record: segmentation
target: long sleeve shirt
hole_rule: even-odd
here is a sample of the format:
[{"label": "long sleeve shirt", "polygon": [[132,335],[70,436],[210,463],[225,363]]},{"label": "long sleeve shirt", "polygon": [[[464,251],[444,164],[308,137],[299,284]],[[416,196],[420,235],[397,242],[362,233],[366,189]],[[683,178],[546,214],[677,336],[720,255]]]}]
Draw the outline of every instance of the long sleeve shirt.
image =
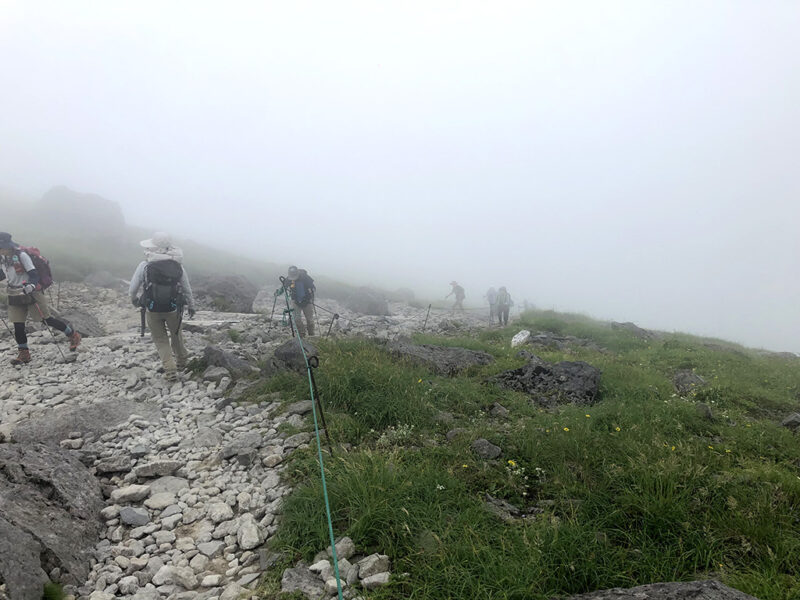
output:
[{"label": "long sleeve shirt", "polygon": [[[149,263],[143,260],[137,267],[131,279],[129,289],[129,293],[132,300],[138,298],[140,288],[144,286],[145,268]],[[182,274],[180,282],[184,299],[188,309],[194,310],[194,300],[192,291],[188,276],[185,268],[182,268]]]}]

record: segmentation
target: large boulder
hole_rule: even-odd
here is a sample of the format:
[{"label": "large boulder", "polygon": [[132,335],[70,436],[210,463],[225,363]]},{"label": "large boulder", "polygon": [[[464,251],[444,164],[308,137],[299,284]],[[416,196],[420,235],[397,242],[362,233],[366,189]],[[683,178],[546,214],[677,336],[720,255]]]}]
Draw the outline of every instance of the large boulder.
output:
[{"label": "large boulder", "polygon": [[241,358],[230,352],[225,351],[213,345],[209,345],[204,349],[203,358],[204,363],[209,367],[221,367],[227,369],[233,377],[243,377],[257,373],[259,369],[253,366],[246,360]]},{"label": "large boulder", "polygon": [[5,582],[10,600],[28,600],[42,597],[42,584],[47,581],[47,574],[56,568],[61,570],[61,584],[82,585],[88,577],[91,566],[92,551],[99,538],[102,526],[100,514],[104,504],[99,484],[86,467],[69,452],[39,444],[2,444],[0,448],[0,552],[0,578]]},{"label": "large boulder", "polygon": [[275,305],[276,311],[280,311],[279,314],[282,314],[285,304],[285,300],[283,296],[278,297],[276,303],[275,291],[279,286],[266,286],[258,290],[257,294],[252,304],[252,312],[259,313],[270,314]]},{"label": "large boulder", "polygon": [[225,312],[251,313],[253,309],[253,303],[256,298],[258,291],[257,287],[245,277],[240,275],[213,275],[192,277],[192,289],[197,306],[204,309]]},{"label": "large boulder", "polygon": [[97,438],[110,429],[126,421],[133,413],[149,420],[160,418],[160,408],[156,405],[115,398],[95,404],[83,406],[56,407],[46,415],[21,422],[12,430],[11,437],[16,442],[38,442],[57,446],[61,440],[68,439],[73,432],[78,432],[84,437],[90,436]]},{"label": "large boulder", "polygon": [[360,287],[348,298],[345,304],[347,309],[356,313],[365,315],[388,316],[389,314],[388,303],[385,295],[377,291],[367,287]]},{"label": "large boulder", "polygon": [[758,600],[754,597],[724,585],[716,580],[707,580],[694,582],[678,583],[661,583],[645,585],[627,589],[616,588],[579,595],[570,596],[567,600]]},{"label": "large boulder", "polygon": [[485,352],[475,351],[457,347],[447,347],[424,344],[420,345],[414,344],[407,340],[396,340],[386,344],[388,351],[395,356],[407,359],[428,368],[441,375],[452,376],[473,366],[487,365],[493,362],[494,358]]},{"label": "large boulder", "polygon": [[601,371],[584,361],[549,363],[531,354],[529,362],[520,368],[503,372],[490,380],[503,387],[528,394],[534,401],[543,406],[552,406],[563,403],[572,403],[580,405],[591,405],[597,401]]},{"label": "large boulder", "polygon": [[97,318],[89,312],[79,309],[69,308],[59,311],[52,309],[50,310],[56,317],[67,322],[84,337],[102,337],[108,334]]},{"label": "large boulder", "polygon": [[[287,369],[301,372],[306,371],[306,362],[299,342],[299,338],[295,337],[283,343],[275,349],[273,357],[275,363],[280,367]],[[303,346],[307,357],[317,356],[317,349],[309,342],[303,339]]]}]

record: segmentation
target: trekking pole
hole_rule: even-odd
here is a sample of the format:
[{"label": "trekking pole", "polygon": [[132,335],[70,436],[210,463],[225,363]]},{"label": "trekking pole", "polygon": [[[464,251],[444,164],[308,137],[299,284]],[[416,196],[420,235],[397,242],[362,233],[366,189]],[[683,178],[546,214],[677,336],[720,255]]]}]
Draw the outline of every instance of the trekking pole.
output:
[{"label": "trekking pole", "polygon": [[145,334],[146,326],[146,308],[143,306],[140,310],[141,327],[140,328],[140,338],[143,338]]},{"label": "trekking pole", "polygon": [[55,335],[46,320],[39,306],[38,302],[34,302],[34,307],[35,305],[39,313],[43,322],[50,333],[56,344],[56,346],[64,361],[67,362],[66,356],[64,355],[63,351],[58,343],[57,339]]},{"label": "trekking pole", "polygon": [[429,304],[427,311],[426,317],[423,325],[422,332],[423,334],[425,331],[426,327],[430,313],[432,304]]},{"label": "trekking pole", "polygon": [[0,317],[5,327],[13,339],[14,337],[14,335],[11,330],[7,323],[7,321],[1,317]]},{"label": "trekking pole", "polygon": [[311,356],[308,361],[310,368],[309,373],[314,393],[314,399],[317,405],[320,415],[326,438],[331,456],[333,455],[332,445],[324,414],[321,403],[321,399],[315,379],[314,375],[314,371],[319,365],[319,360],[317,356]]},{"label": "trekking pole", "polygon": [[326,338],[330,335],[334,322],[339,319],[339,315],[335,312],[330,323],[328,331],[325,336]]},{"label": "trekking pole", "polygon": [[57,296],[56,309],[60,311],[60,295],[61,283],[59,280],[57,290]]},{"label": "trekking pole", "polygon": [[271,329],[272,329],[273,323],[274,314],[277,302],[277,295],[274,295],[274,300],[272,309],[270,317],[270,323],[268,328],[267,333],[270,333]]}]

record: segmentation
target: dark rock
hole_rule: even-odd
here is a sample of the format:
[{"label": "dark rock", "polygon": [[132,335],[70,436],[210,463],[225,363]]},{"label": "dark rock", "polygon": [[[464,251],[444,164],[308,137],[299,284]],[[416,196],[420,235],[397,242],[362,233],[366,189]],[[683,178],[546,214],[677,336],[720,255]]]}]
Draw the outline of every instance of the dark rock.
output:
[{"label": "dark rock", "polygon": [[85,406],[61,407],[54,409],[44,416],[27,420],[15,427],[11,434],[12,440],[20,442],[40,442],[57,446],[61,440],[69,438],[72,432],[80,432],[83,437],[91,435],[96,438],[128,419],[131,415],[136,414],[147,420],[160,418],[160,408],[156,405],[116,399]]},{"label": "dark rock", "polygon": [[213,381],[217,382],[221,381],[225,377],[230,377],[230,372],[224,367],[214,366],[207,367],[202,376],[204,381]]},{"label": "dark rock", "polygon": [[616,588],[568,597],[566,600],[757,600],[756,598],[727,586],[715,580],[708,580],[685,583],[660,583],[640,586],[626,589]]},{"label": "dark rock", "polygon": [[247,361],[229,352],[223,350],[215,346],[209,345],[204,349],[203,360],[208,367],[222,367],[228,370],[233,377],[244,377],[258,372],[257,368],[253,366]]},{"label": "dark rock", "polygon": [[289,405],[286,410],[286,416],[294,415],[298,415],[302,416],[312,411],[312,400],[304,400],[295,402]]},{"label": "dark rock", "polygon": [[537,403],[544,406],[551,406],[561,403],[572,403],[580,405],[590,405],[595,403],[598,397],[601,372],[596,368],[582,361],[570,362],[548,363],[533,355],[529,362],[521,368],[503,372],[489,380],[503,387],[528,394]]},{"label": "dark rock", "polygon": [[88,577],[92,552],[103,527],[98,514],[104,505],[99,485],[88,469],[68,452],[40,444],[25,443],[0,445],[0,579],[5,581],[11,600],[28,600],[41,597],[45,574],[58,567],[62,572],[61,583],[81,586]]},{"label": "dark rock", "polygon": [[[299,338],[292,338],[276,348],[274,352],[274,359],[283,367],[289,370],[300,371],[306,371],[306,365],[300,345]],[[317,349],[309,342],[303,339],[303,345],[307,357],[317,356]]]},{"label": "dark rock", "polygon": [[797,431],[800,427],[800,413],[793,413],[787,417],[782,421],[781,425],[794,431]]},{"label": "dark rock", "polygon": [[486,492],[485,497],[485,506],[487,510],[507,523],[513,523],[518,522],[522,519],[544,511],[540,508],[534,508],[526,512],[514,505],[502,499],[494,497]]},{"label": "dark rock", "polygon": [[240,275],[214,275],[210,276],[199,276],[192,279],[192,289],[196,304],[202,308],[215,311],[248,313],[252,312],[253,303],[258,293],[256,286],[245,277]]},{"label": "dark rock", "polygon": [[472,450],[481,458],[488,460],[494,460],[502,454],[502,449],[483,438],[481,438],[474,441],[471,446]]},{"label": "dark rock", "polygon": [[348,310],[356,313],[366,315],[389,316],[388,303],[385,295],[375,290],[365,287],[360,287],[348,298],[345,304]]},{"label": "dark rock", "polygon": [[656,333],[639,327],[631,322],[612,322],[611,325],[612,329],[617,330],[626,331],[632,334],[633,336],[643,340],[650,340],[655,339],[658,337]]},{"label": "dark rock", "polygon": [[473,366],[487,365],[495,361],[492,356],[484,352],[476,351],[455,347],[446,347],[430,345],[416,345],[407,340],[397,340],[386,344],[387,349],[395,356],[408,359],[415,363],[431,369],[440,375],[452,376]]},{"label": "dark rock", "polygon": [[676,372],[673,378],[673,383],[676,390],[681,396],[689,395],[708,385],[707,381],[690,369],[685,369]]}]

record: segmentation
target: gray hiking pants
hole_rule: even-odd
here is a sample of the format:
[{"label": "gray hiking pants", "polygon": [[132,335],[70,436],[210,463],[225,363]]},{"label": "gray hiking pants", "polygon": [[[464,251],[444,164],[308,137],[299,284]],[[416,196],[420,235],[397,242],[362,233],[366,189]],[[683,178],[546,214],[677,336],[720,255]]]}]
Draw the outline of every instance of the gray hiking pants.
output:
[{"label": "gray hiking pants", "polygon": [[[309,336],[314,336],[314,308],[313,303],[309,303],[304,306],[300,306],[295,302],[293,302],[293,306],[294,310],[293,315],[300,337],[304,337],[306,334],[306,328]],[[303,324],[303,317],[305,318],[305,325]]]},{"label": "gray hiking pants", "polygon": [[151,332],[151,336],[155,344],[163,365],[165,373],[176,372],[177,366],[184,367],[188,358],[188,353],[183,342],[178,311],[164,313],[147,311],[146,315],[147,325]]}]

